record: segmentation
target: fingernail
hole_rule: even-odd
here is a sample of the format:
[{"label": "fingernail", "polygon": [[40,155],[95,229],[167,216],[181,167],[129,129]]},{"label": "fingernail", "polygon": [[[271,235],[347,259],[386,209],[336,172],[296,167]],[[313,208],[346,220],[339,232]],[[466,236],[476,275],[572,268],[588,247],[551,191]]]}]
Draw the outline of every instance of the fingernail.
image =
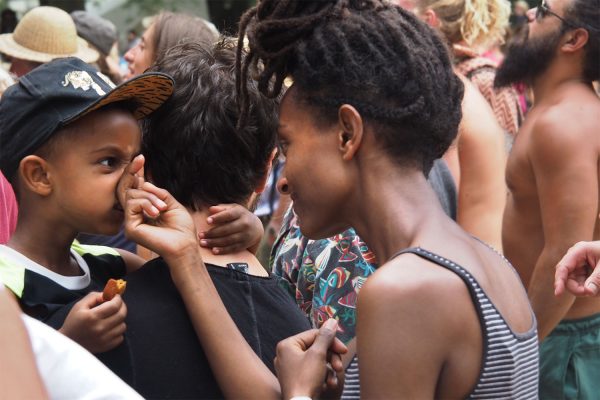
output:
[{"label": "fingernail", "polygon": [[595,296],[598,292],[598,286],[593,282],[588,282],[587,284],[586,282],[586,286]]},{"label": "fingernail", "polygon": [[162,208],[166,208],[167,206],[167,204],[163,201],[159,199],[157,199],[157,204]]},{"label": "fingernail", "polygon": [[155,214],[157,215],[161,212],[154,206],[152,206],[151,211]]},{"label": "fingernail", "polygon": [[200,240],[201,247],[202,246],[206,246],[208,245],[207,240]]},{"label": "fingernail", "polygon": [[212,217],[208,217],[207,219],[207,223],[210,224],[214,223],[213,222],[213,218]]},{"label": "fingernail", "polygon": [[198,238],[202,238],[201,239],[205,237],[205,232],[201,231],[203,232],[199,232],[198,236],[200,237]]},{"label": "fingernail", "polygon": [[220,249],[218,248],[213,248],[213,252],[214,254],[218,254],[220,253]]},{"label": "fingernail", "polygon": [[337,325],[337,320],[334,318],[329,318],[323,325],[323,327],[330,329],[336,329]]}]

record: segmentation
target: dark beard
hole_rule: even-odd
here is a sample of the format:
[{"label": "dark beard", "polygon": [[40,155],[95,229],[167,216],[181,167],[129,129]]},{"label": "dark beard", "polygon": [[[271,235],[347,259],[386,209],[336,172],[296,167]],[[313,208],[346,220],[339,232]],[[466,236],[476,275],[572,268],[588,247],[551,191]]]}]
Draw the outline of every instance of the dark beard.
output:
[{"label": "dark beard", "polygon": [[515,38],[514,42],[508,47],[505,58],[497,70],[494,82],[495,87],[502,87],[520,83],[531,85],[534,79],[544,73],[553,59],[559,42],[563,33],[561,29],[544,37],[533,39],[528,38],[529,29],[524,29],[523,32],[525,39]]}]

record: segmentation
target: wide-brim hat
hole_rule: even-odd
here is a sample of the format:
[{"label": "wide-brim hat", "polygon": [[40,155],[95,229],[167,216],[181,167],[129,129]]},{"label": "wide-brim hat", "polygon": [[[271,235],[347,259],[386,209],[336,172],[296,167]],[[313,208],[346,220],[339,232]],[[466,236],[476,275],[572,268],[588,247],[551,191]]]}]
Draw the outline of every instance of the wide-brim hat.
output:
[{"label": "wide-brim hat", "polygon": [[99,57],[99,53],[89,47],[85,40],[77,36],[77,31],[73,20],[69,14],[62,10],[54,7],[43,6],[34,8],[25,15],[16,27],[13,33],[4,34],[0,35],[0,52],[16,58],[39,63],[45,63],[57,58],[70,57],[77,57],[88,63],[96,62]]},{"label": "wide-brim hat", "polygon": [[168,75],[157,72],[144,73],[116,87],[110,80],[90,65],[77,58],[63,58],[54,60],[37,68],[20,78],[18,82],[7,89],[0,100],[0,170],[9,180],[15,176],[21,159],[33,153],[47,142],[59,129],[92,112],[110,104],[122,102],[122,107],[130,110],[136,119],[143,118],[161,106],[170,96],[173,90],[174,80]]}]

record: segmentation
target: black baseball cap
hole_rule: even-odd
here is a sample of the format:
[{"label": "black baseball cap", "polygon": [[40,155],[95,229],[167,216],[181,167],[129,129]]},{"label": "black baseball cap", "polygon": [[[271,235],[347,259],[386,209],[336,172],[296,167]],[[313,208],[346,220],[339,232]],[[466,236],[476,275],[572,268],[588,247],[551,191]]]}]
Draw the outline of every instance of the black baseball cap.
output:
[{"label": "black baseball cap", "polygon": [[142,119],[162,105],[170,96],[173,90],[174,80],[168,75],[156,72],[142,74],[116,87],[108,78],[78,58],[70,57],[57,59],[36,68],[20,78],[18,82],[7,89],[0,99],[0,170],[10,181],[14,178],[21,160],[28,155],[32,154],[45,143],[60,128],[93,111],[112,103],[126,101],[136,119]]}]

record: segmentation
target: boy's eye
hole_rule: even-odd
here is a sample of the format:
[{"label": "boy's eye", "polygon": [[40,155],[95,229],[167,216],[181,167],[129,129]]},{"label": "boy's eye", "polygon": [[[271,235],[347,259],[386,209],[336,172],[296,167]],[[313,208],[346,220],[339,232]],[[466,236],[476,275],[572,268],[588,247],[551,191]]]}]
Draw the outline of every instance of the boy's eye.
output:
[{"label": "boy's eye", "polygon": [[107,167],[113,167],[117,165],[118,163],[118,162],[117,158],[112,157],[109,157],[102,159],[99,161],[99,165],[100,164]]}]

